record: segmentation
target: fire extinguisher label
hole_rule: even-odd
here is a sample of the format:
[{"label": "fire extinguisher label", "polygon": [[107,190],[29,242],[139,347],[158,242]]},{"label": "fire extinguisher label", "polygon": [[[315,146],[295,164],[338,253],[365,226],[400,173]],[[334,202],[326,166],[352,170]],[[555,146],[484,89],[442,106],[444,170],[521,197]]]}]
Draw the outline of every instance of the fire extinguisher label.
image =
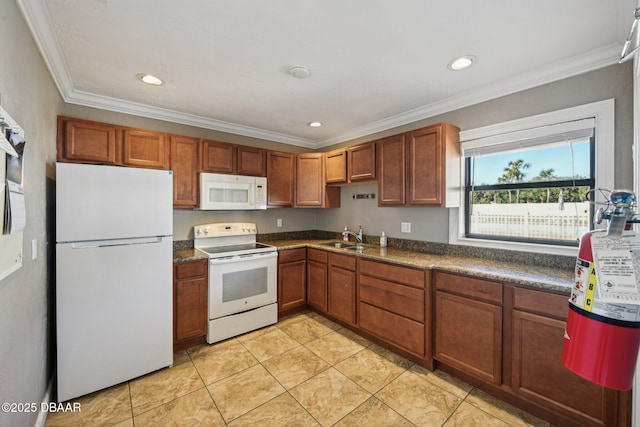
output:
[{"label": "fire extinguisher label", "polygon": [[596,288],[597,280],[594,263],[590,263],[590,267],[589,272],[587,288],[585,294],[584,309],[590,312],[594,309],[593,308],[595,297]]},{"label": "fire extinguisher label", "polygon": [[609,318],[629,322],[640,322],[640,305],[630,304],[616,304],[604,302],[599,300],[597,291],[598,283],[598,276],[596,270],[596,264],[583,259],[578,258],[576,263],[575,274],[575,281],[570,298],[569,302],[573,305],[586,311]]},{"label": "fire extinguisher label", "polygon": [[575,273],[575,281],[570,299],[571,303],[576,306],[587,311],[591,312],[594,305],[595,293],[597,281],[597,277],[595,271],[594,263],[578,258],[576,262]]},{"label": "fire extinguisher label", "polygon": [[640,236],[631,231],[626,233],[619,239],[611,239],[602,234],[594,234],[591,239],[592,251],[597,277],[597,300],[610,303],[640,304],[640,285],[636,271],[640,271]]}]

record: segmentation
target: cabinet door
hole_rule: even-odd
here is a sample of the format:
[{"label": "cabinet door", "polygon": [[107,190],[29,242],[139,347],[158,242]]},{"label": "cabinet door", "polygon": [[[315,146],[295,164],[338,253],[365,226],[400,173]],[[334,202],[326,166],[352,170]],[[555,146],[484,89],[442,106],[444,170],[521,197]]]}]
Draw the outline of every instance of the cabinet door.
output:
[{"label": "cabinet door", "polygon": [[198,261],[174,263],[174,270],[173,316],[174,320],[174,347],[182,341],[205,336],[207,331],[207,299],[208,295],[207,272],[207,259]]},{"label": "cabinet door", "polygon": [[443,180],[444,154],[441,139],[441,126],[433,126],[417,131],[408,133],[406,137],[408,170],[407,171],[407,205],[440,205],[443,200]]},{"label": "cabinet door", "polygon": [[171,155],[171,169],[173,172],[173,201],[174,207],[195,207],[198,203],[198,139],[174,135],[170,137]]},{"label": "cabinet door", "polygon": [[328,305],[328,313],[333,316],[355,326],[356,322],[356,272],[335,266],[329,266],[328,291],[329,298]]},{"label": "cabinet door", "polygon": [[296,187],[295,206],[300,207],[322,207],[324,203],[325,174],[324,169],[324,153],[304,153],[296,155]]},{"label": "cabinet door", "polygon": [[376,142],[378,185],[378,206],[401,206],[405,204],[405,144],[403,135],[398,135],[380,140]]},{"label": "cabinet door", "polygon": [[348,156],[348,176],[349,182],[375,179],[376,175],[376,166],[375,143],[366,143],[347,148]]},{"label": "cabinet door", "polygon": [[177,281],[174,286],[174,342],[205,335],[207,331],[207,280],[204,278]]},{"label": "cabinet door", "polygon": [[306,306],[306,249],[295,249],[285,251],[279,252],[278,281],[278,309],[279,313]]},{"label": "cabinet door", "polygon": [[266,177],[266,155],[265,150],[259,148],[244,146],[237,146],[237,174],[242,175],[257,176]]},{"label": "cabinet door", "polygon": [[201,170],[205,172],[216,173],[233,174],[235,171],[236,155],[236,146],[234,145],[215,141],[201,140],[201,151],[200,155],[201,159]]},{"label": "cabinet door", "polygon": [[127,166],[158,169],[169,169],[170,159],[170,153],[169,144],[166,135],[162,133],[135,129],[124,129],[120,160],[120,164]]},{"label": "cabinet door", "polygon": [[57,160],[63,162],[75,162],[109,164],[116,164],[116,146],[119,142],[118,135],[118,128],[112,125],[62,117],[58,117],[57,148]]},{"label": "cabinet door", "polygon": [[273,206],[282,206],[293,207],[294,201],[295,154],[271,151],[267,152],[267,189],[268,205]]},{"label": "cabinet door", "polygon": [[347,183],[347,153],[345,149],[338,149],[325,153],[326,173],[326,184]]},{"label": "cabinet door", "polygon": [[502,307],[459,296],[437,291],[436,295],[435,320],[435,351],[434,358],[455,368],[459,369],[487,382],[499,385],[501,381],[502,343]]},{"label": "cabinet door", "polygon": [[[542,407],[550,408],[556,412],[565,413],[566,417],[583,426],[608,426],[619,425],[617,406],[617,393],[599,386],[580,377],[569,370],[562,364],[561,359],[564,338],[565,322],[535,314],[513,310],[512,377],[513,388],[518,395]],[[566,297],[559,297],[566,307]]]},{"label": "cabinet door", "polygon": [[307,262],[307,304],[323,312],[327,312],[327,266],[326,262],[315,261],[310,256]]}]

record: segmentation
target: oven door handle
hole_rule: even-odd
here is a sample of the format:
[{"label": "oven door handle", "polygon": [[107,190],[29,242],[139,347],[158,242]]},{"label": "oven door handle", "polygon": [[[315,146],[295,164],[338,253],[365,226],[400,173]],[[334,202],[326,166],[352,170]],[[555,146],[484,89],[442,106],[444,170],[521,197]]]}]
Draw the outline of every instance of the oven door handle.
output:
[{"label": "oven door handle", "polygon": [[260,260],[272,258],[277,258],[277,251],[272,252],[258,253],[244,255],[237,255],[228,257],[214,258],[209,260],[209,265],[217,265],[248,261],[253,260]]}]

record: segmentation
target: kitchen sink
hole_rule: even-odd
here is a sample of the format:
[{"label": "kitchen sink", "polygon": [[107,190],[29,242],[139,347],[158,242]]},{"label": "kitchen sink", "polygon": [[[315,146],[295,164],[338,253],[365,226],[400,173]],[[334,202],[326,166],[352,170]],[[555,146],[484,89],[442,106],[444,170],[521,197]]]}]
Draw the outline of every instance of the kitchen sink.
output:
[{"label": "kitchen sink", "polygon": [[366,249],[372,248],[374,246],[363,244],[356,244],[358,245],[344,246],[343,249],[354,251],[362,251]]},{"label": "kitchen sink", "polygon": [[351,251],[361,251],[372,247],[374,246],[363,244],[356,244],[351,242],[335,241],[326,242],[320,243],[320,245],[326,246],[343,249]]},{"label": "kitchen sink", "polygon": [[328,246],[338,248],[345,248],[351,246],[352,244],[348,242],[338,241],[332,241],[330,242],[324,242],[319,244],[321,245]]}]

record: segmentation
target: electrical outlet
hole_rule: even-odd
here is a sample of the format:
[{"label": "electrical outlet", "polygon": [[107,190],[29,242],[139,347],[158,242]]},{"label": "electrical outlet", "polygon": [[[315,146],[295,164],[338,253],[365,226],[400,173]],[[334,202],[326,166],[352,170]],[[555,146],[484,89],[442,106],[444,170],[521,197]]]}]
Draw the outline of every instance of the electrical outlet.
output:
[{"label": "electrical outlet", "polygon": [[411,231],[411,223],[407,222],[401,222],[401,232],[404,233],[410,233]]},{"label": "electrical outlet", "polygon": [[280,218],[279,217],[276,221],[276,225],[279,229],[280,228],[283,226],[282,223],[282,219]]}]

